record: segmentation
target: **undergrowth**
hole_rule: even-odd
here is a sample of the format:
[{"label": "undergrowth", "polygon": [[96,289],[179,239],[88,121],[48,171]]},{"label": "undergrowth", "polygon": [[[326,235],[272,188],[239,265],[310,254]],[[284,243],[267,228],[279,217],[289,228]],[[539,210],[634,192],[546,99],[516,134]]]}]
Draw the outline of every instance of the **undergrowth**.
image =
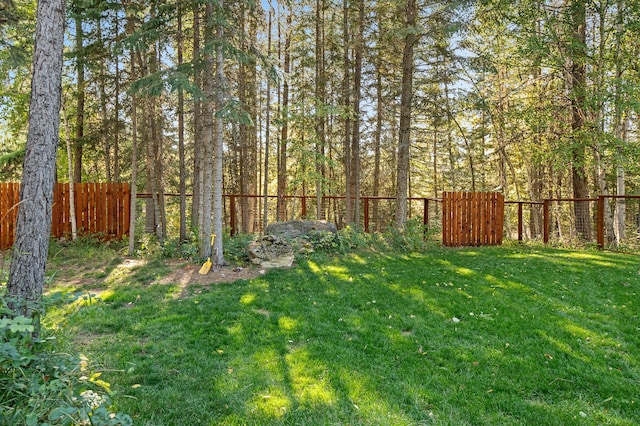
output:
[{"label": "undergrowth", "polygon": [[86,356],[80,354],[63,351],[57,340],[57,336],[46,329],[41,329],[41,336],[35,337],[33,319],[14,314],[7,305],[3,286],[0,290],[2,301],[0,308],[0,425],[82,425],[86,424],[107,426],[112,425],[131,425],[132,421],[128,415],[111,411],[111,393],[110,384],[100,379],[101,372],[93,372]]}]

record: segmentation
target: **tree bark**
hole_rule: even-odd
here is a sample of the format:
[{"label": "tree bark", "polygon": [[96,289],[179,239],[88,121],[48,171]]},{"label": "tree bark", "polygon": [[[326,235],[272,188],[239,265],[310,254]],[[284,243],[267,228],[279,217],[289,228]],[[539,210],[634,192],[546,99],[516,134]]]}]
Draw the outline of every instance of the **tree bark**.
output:
[{"label": "tree bark", "polygon": [[[179,241],[184,242],[187,237],[186,212],[186,174],[185,157],[184,134],[184,97],[183,88],[178,88],[178,106],[177,110],[178,120],[178,143],[179,165],[179,184],[180,208]],[[177,5],[177,55],[178,65],[182,65],[183,61],[183,53],[184,47],[182,33],[183,29],[182,22],[183,15],[182,2],[178,0]]]},{"label": "tree bark", "polygon": [[36,322],[35,334],[38,335],[40,305],[45,276],[45,270],[50,235],[57,148],[59,140],[59,134],[61,95],[61,77],[62,73],[65,7],[65,0],[38,1],[28,130],[21,189],[20,204],[17,220],[15,242],[7,287],[9,306],[17,314],[33,317]]},{"label": "tree bark", "polygon": [[401,103],[398,147],[397,152],[397,176],[396,195],[395,218],[396,227],[400,230],[404,230],[404,226],[407,218],[407,204],[410,156],[411,104],[412,99],[413,77],[414,47],[418,39],[415,28],[417,9],[415,0],[407,0],[406,7],[406,29],[407,33],[404,39],[404,43],[402,65],[402,80]]},{"label": "tree bark", "polygon": [[351,150],[350,182],[351,192],[353,199],[353,223],[359,226],[360,222],[360,139],[361,109],[360,105],[361,99],[362,73],[362,67],[364,46],[365,6],[364,0],[358,0],[357,6],[358,16],[357,22],[358,28],[356,39],[355,48],[353,100],[353,112],[354,120],[352,129]]},{"label": "tree bark", "polygon": [[343,65],[342,100],[345,115],[344,122],[343,161],[345,180],[345,209],[344,218],[345,224],[353,224],[353,195],[351,183],[352,166],[351,159],[352,155],[351,150],[351,116],[350,112],[351,108],[350,62],[350,37],[349,14],[348,0],[344,0],[343,3]]},{"label": "tree bark", "polygon": [[[616,73],[614,103],[615,114],[614,119],[614,136],[618,142],[617,152],[618,162],[616,170],[616,195],[621,196],[626,195],[625,170],[623,166],[623,147],[626,143],[626,131],[625,120],[623,112],[622,81],[623,70],[620,56],[621,52],[622,40],[624,33],[623,24],[625,13],[625,8],[622,0],[617,0],[616,36],[614,57]],[[626,199],[621,198],[616,199],[614,216],[612,226],[614,230],[616,244],[619,245],[626,237],[625,225],[626,211]]]},{"label": "tree bark", "polygon": [[205,51],[204,58],[203,89],[206,99],[202,104],[202,132],[201,136],[202,142],[201,151],[202,183],[200,187],[200,222],[199,231],[200,253],[202,257],[212,257],[210,242],[212,231],[212,197],[213,175],[214,129],[213,119],[215,96],[214,56],[212,51],[214,39],[215,20],[214,11],[214,1],[207,1],[205,10],[204,39]]},{"label": "tree bark", "polygon": [[[203,136],[202,123],[202,113],[203,103],[199,96],[195,96],[193,102],[193,145],[194,143],[193,176],[191,226],[197,228],[199,233],[202,225],[202,218],[201,211],[202,203],[203,171],[202,134]],[[197,64],[201,58],[200,39],[200,16],[201,12],[199,3],[193,3],[193,57]],[[202,66],[194,66],[194,86],[204,89],[202,82]]]},{"label": "tree bark", "polygon": [[315,23],[315,54],[316,58],[315,65],[315,129],[316,136],[315,163],[316,209],[316,218],[322,221],[325,217],[325,210],[323,204],[325,168],[325,104],[326,77],[325,73],[324,40],[324,0],[316,0]]},{"label": "tree bark", "polygon": [[74,149],[74,181],[78,183],[82,181],[82,163],[83,157],[85,101],[85,62],[83,50],[83,46],[84,34],[82,26],[82,21],[80,11],[76,11],[75,25],[76,33],[76,70],[77,74],[76,91],[76,131]]},{"label": "tree bark", "polygon": [[[213,172],[213,234],[217,236],[215,237],[212,258],[217,265],[226,265],[223,250],[223,154],[224,132],[223,121],[221,115],[216,113],[215,122],[214,157]],[[216,48],[216,107],[219,112],[224,106],[226,94],[226,84],[224,70],[224,56],[222,46],[219,42]],[[217,27],[217,40],[223,40],[224,36],[224,25],[220,22]],[[220,9],[220,15],[223,15],[224,1],[218,0],[218,6]]]},{"label": "tree bark", "polygon": [[[571,115],[572,145],[571,150],[572,162],[571,166],[573,195],[576,199],[588,198],[589,190],[585,168],[585,147],[584,140],[585,123],[586,83],[585,79],[586,67],[586,8],[584,0],[572,0],[571,5],[572,29],[572,41],[570,49],[571,57],[570,83],[571,91]],[[576,222],[576,228],[580,237],[587,241],[591,241],[591,222],[589,202],[574,202],[574,211]]]},{"label": "tree bark", "polygon": [[284,51],[284,69],[285,77],[283,82],[282,99],[282,122],[281,135],[278,152],[277,200],[277,220],[287,220],[286,213],[286,202],[284,197],[287,191],[287,156],[288,134],[289,106],[289,88],[288,77],[290,70],[291,54],[290,56],[291,36],[290,30],[292,19],[292,13],[288,10],[286,21],[286,27]]}]

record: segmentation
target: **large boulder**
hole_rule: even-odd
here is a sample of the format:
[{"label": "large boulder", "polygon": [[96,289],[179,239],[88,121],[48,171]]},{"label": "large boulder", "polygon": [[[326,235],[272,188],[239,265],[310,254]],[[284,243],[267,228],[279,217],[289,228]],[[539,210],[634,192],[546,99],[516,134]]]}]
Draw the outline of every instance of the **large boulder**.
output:
[{"label": "large boulder", "polygon": [[247,248],[249,258],[251,262],[265,268],[284,267],[289,267],[293,264],[294,257],[293,246],[283,239],[273,235],[267,235],[249,244]]},{"label": "large boulder", "polygon": [[266,229],[266,234],[276,236],[286,240],[292,240],[301,237],[308,236],[313,233],[337,233],[337,228],[335,224],[325,221],[301,220],[293,220],[285,222],[279,222],[268,225]]}]

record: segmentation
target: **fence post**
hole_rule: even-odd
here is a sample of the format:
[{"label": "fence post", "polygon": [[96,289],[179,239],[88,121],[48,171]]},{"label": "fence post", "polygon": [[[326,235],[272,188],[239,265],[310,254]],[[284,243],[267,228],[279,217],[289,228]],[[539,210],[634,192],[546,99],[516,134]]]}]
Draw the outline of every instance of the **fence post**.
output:
[{"label": "fence post", "polygon": [[306,219],[307,212],[306,209],[306,196],[302,196],[301,199],[301,217],[302,219]]},{"label": "fence post", "polygon": [[602,194],[598,197],[597,208],[597,245],[599,249],[604,249],[604,210],[605,198]]},{"label": "fence post", "polygon": [[423,221],[424,233],[426,237],[429,223],[428,212],[429,205],[429,201],[426,197],[423,200]]},{"label": "fence post", "polygon": [[234,194],[229,196],[230,202],[230,235],[232,236],[236,235],[237,231],[236,226],[236,213],[235,198]]},{"label": "fence post", "polygon": [[548,243],[549,239],[549,200],[545,199],[543,202],[543,241],[545,244]]},{"label": "fence post", "polygon": [[523,239],[523,206],[522,202],[518,202],[518,241],[522,241]]},{"label": "fence post", "polygon": [[364,230],[367,234],[369,231],[369,198],[365,197],[363,198],[364,204]]}]

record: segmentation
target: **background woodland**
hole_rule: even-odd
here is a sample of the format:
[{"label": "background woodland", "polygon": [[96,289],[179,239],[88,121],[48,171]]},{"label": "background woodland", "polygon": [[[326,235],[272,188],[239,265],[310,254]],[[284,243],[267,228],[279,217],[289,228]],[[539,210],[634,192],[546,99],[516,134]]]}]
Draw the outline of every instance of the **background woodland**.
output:
[{"label": "background woodland", "polygon": [[[222,216],[221,194],[318,196],[317,217],[329,217],[329,206],[319,200],[325,195],[347,195],[346,206],[338,222],[353,224],[360,215],[360,196],[439,197],[442,191],[500,191],[510,200],[540,201],[544,198],[587,198],[595,194],[639,194],[640,146],[638,127],[640,76],[640,3],[629,0],[478,1],[370,0],[272,2],[184,0],[68,0],[63,82],[63,98],[57,180],[135,182],[131,190],[152,194],[147,207],[147,226],[161,241],[167,237],[167,223],[178,219],[167,213],[168,193],[180,194],[180,239],[194,229],[205,252],[210,233],[222,234],[208,218]],[[16,181],[20,178],[27,129],[36,1],[3,0],[0,7],[0,181]],[[261,231],[262,199],[242,198],[241,225],[244,232]],[[607,204],[607,225],[619,239],[624,232],[625,203]],[[590,222],[590,205],[577,203],[574,212],[578,224]],[[541,214],[531,210],[531,233],[540,234]],[[287,217],[286,204],[273,200],[279,220]],[[407,210],[395,207],[396,222],[401,223]],[[591,231],[586,224],[578,230],[587,240]]]}]

